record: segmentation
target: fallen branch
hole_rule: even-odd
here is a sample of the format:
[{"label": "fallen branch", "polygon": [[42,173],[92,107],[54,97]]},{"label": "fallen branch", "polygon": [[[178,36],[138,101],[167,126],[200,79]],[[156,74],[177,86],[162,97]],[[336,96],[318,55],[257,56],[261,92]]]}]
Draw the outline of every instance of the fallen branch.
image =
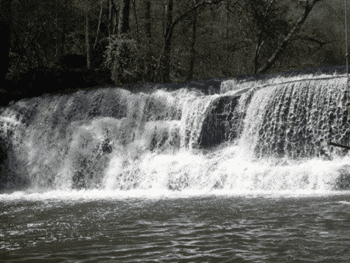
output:
[{"label": "fallen branch", "polygon": [[339,147],[347,149],[350,149],[350,147],[348,146],[343,145],[331,142],[332,141],[328,141],[328,145]]}]

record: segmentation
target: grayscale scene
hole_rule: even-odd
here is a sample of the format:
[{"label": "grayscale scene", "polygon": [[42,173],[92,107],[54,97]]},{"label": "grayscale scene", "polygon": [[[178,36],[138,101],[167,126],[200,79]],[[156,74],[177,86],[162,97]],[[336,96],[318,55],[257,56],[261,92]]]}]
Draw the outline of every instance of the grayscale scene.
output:
[{"label": "grayscale scene", "polygon": [[350,3],[342,0],[0,0],[0,35],[2,40],[0,66],[0,262],[228,262],[350,262],[350,87],[348,63],[348,18]]}]

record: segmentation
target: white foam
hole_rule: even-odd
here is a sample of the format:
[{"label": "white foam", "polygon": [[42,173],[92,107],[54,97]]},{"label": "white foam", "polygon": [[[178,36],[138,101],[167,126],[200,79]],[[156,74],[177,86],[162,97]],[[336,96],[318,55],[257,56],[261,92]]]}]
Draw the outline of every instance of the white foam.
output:
[{"label": "white foam", "polygon": [[[330,83],[317,81],[322,86],[271,86],[242,96],[239,107],[245,115],[241,138],[206,151],[196,149],[204,120],[211,104],[219,95],[205,97],[198,93],[182,90],[175,92],[156,91],[150,94],[132,94],[120,91],[117,101],[126,106],[127,112],[122,108],[113,108],[124,112],[114,115],[120,117],[92,116],[84,115],[91,99],[88,95],[81,93],[64,102],[60,107],[57,102],[45,101],[44,106],[49,105],[53,111],[47,111],[43,105],[36,118],[25,131],[16,153],[21,162],[17,166],[23,170],[24,177],[30,181],[30,191],[2,195],[1,198],[48,199],[81,199],[86,200],[104,198],[154,197],[161,198],[205,195],[274,196],[300,196],[315,195],[332,192],[343,187],[338,181],[350,179],[349,156],[341,157],[334,151],[332,162],[324,159],[313,152],[322,152],[315,145],[331,135],[343,138],[347,134],[340,125],[345,113],[338,108],[336,104],[342,94],[336,83],[329,89]],[[87,190],[79,191],[73,190],[73,178],[78,174],[83,174]],[[274,155],[278,148],[272,146],[274,142],[283,139],[285,143],[284,149],[284,158]],[[59,108],[71,116],[69,122],[57,112]],[[297,136],[308,132],[312,134],[301,143]],[[301,149],[305,151],[302,159],[296,152]],[[328,118],[333,112],[335,117],[330,125]],[[57,124],[58,120],[67,121],[66,126]],[[1,117],[12,119],[13,113]],[[79,116],[88,116],[81,119],[75,117],[76,111]],[[304,94],[308,92],[314,92],[308,97]],[[48,133],[47,127],[54,127]],[[292,105],[287,110],[286,105]],[[329,124],[333,130],[331,134]],[[78,109],[74,108],[76,102]],[[309,107],[305,108],[307,102]]]},{"label": "white foam", "polygon": [[346,205],[350,205],[350,201],[339,201],[338,203]]},{"label": "white foam", "polygon": [[[138,190],[120,191],[103,189],[103,190],[94,189],[92,190],[71,190],[67,191],[59,190],[52,190],[44,192],[19,191],[11,193],[5,193],[0,195],[0,202],[16,202],[20,201],[37,202],[39,201],[44,202],[88,202],[102,200],[117,200],[140,199],[146,200],[155,199],[178,199],[214,197],[225,198],[266,198],[270,199],[291,198],[315,198],[335,196],[343,196],[347,199],[350,195],[350,191],[303,190],[289,190],[275,191],[271,190],[267,191],[259,190],[234,190],[236,191],[228,190],[194,190],[188,189],[181,191],[173,191],[162,189]],[[339,201],[338,203],[349,206],[350,202],[346,201]]]}]

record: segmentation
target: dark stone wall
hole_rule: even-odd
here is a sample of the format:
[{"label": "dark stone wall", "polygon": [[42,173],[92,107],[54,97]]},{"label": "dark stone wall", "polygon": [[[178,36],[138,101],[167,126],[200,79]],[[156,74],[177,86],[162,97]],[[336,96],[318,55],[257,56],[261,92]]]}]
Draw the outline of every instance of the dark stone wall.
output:
[{"label": "dark stone wall", "polygon": [[19,165],[16,161],[12,152],[12,148],[9,140],[0,137],[0,191],[17,190],[25,188],[29,183],[25,176],[17,173],[14,168]]},{"label": "dark stone wall", "polygon": [[239,117],[235,112],[235,107],[238,105],[240,96],[222,96],[212,101],[203,124],[200,137],[198,142],[201,148],[205,148],[212,147],[217,145],[225,141],[236,139],[238,135],[238,131],[235,129],[238,127]]},{"label": "dark stone wall", "polygon": [[8,179],[7,158],[7,149],[6,144],[4,139],[0,137],[0,190],[2,190],[6,188],[8,184],[7,182],[9,178]]}]

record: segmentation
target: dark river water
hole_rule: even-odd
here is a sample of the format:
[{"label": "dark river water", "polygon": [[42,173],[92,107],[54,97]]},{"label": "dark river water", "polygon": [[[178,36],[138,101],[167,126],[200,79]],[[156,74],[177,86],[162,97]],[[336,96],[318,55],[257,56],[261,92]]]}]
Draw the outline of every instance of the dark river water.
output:
[{"label": "dark river water", "polygon": [[0,195],[0,255],[3,262],[350,262],[350,192],[250,192],[233,195],[229,193],[190,193],[174,192],[162,193],[142,192],[128,193],[128,191],[116,193],[98,190],[89,191],[68,191],[40,193],[29,193],[19,192]]}]

